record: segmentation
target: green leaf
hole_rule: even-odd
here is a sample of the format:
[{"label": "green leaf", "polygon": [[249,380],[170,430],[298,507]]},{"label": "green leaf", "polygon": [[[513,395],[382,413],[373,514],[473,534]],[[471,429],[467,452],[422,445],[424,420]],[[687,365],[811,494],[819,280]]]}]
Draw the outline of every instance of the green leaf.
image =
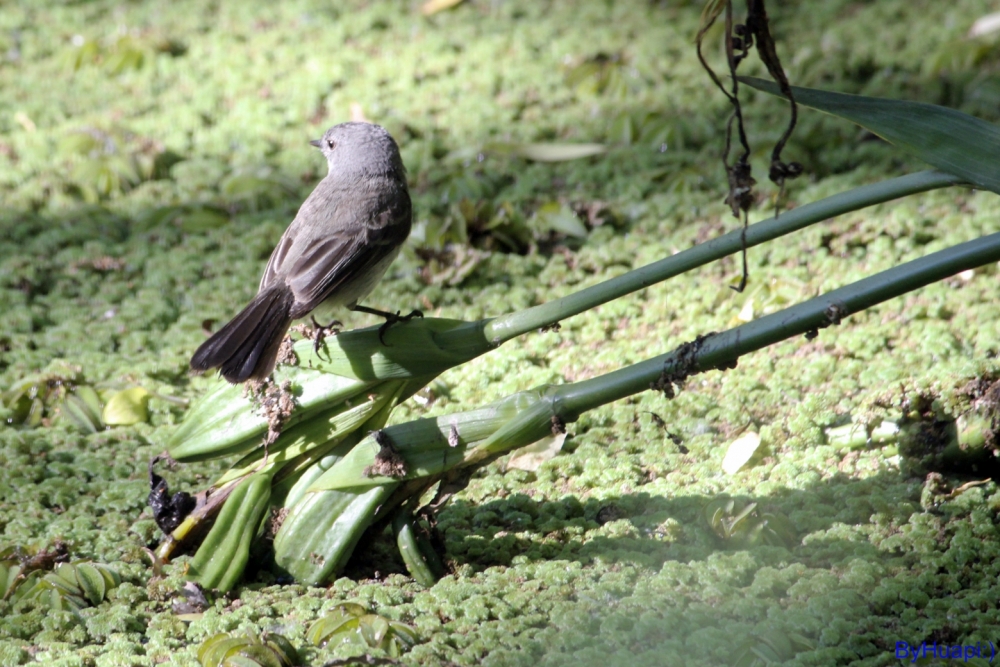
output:
[{"label": "green leaf", "polygon": [[[95,433],[103,427],[99,403],[95,407],[89,399],[91,392],[95,398],[97,393],[90,387],[79,387],[75,392],[66,396],[61,405],[61,413],[65,416],[85,433]],[[89,390],[85,392],[81,390]]]},{"label": "green leaf", "polygon": [[197,581],[203,587],[227,592],[239,581],[249,557],[250,544],[257,532],[262,518],[267,509],[271,493],[271,479],[269,475],[254,474],[242,481],[226,500],[211,530],[202,543],[190,564],[188,572],[189,578]]},{"label": "green leaf", "polygon": [[555,202],[550,202],[541,206],[538,210],[536,216],[542,227],[567,236],[579,238],[587,237],[587,228],[569,206]]},{"label": "green leaf", "polygon": [[197,657],[200,663],[205,667],[219,667],[229,651],[237,647],[246,645],[249,641],[247,637],[243,636],[232,636],[226,633],[219,633],[205,640],[199,647],[197,653]]},{"label": "green leaf", "polygon": [[92,564],[81,563],[75,566],[75,571],[76,579],[84,596],[91,604],[95,606],[102,602],[107,592],[107,583],[101,571]]},{"label": "green leaf", "polygon": [[420,584],[428,588],[432,587],[443,574],[444,569],[431,544],[424,538],[419,529],[415,524],[415,519],[408,508],[402,508],[396,515],[393,521],[393,530],[396,535],[397,547],[410,575]]},{"label": "green leaf", "polygon": [[327,645],[334,636],[356,630],[359,618],[367,614],[367,610],[361,605],[354,603],[346,603],[339,606],[313,623],[307,631],[306,637],[314,645],[320,647]]},{"label": "green leaf", "polygon": [[262,640],[271,652],[277,657],[282,665],[288,667],[299,664],[299,659],[298,652],[287,638],[280,634],[265,632],[262,636]]},{"label": "green leaf", "polygon": [[223,226],[229,223],[229,216],[222,212],[206,208],[199,208],[188,213],[178,217],[181,229],[187,233],[195,233],[207,231]]},{"label": "green leaf", "polygon": [[515,146],[513,152],[517,155],[529,160],[541,162],[556,162],[574,160],[601,154],[607,150],[603,144],[587,143],[576,144],[564,143],[530,143]]},{"label": "green leaf", "polygon": [[760,445],[761,441],[760,435],[754,431],[747,431],[729,444],[728,448],[722,463],[722,468],[725,473],[733,475],[745,466],[753,457]]},{"label": "green leaf", "polygon": [[[798,103],[851,121],[862,126],[891,143],[939,169],[964,179],[977,187],[1000,193],[1000,127],[953,109],[930,104],[844,94],[806,88],[792,87],[792,94]],[[742,83],[771,94],[781,96],[778,86],[772,82],[752,77],[738,77]]]},{"label": "green leaf", "polygon": [[358,491],[326,491],[309,493],[291,509],[274,539],[275,563],[283,570],[305,585],[319,585],[343,567],[361,536],[369,526],[378,508],[387,500],[398,485],[392,483]]},{"label": "green leaf", "polygon": [[[385,433],[406,465],[406,475],[399,479],[414,479],[434,475],[479,458],[508,451],[535,441],[551,432],[552,407],[544,391],[530,390],[517,393],[480,409],[434,418],[420,419],[386,428]],[[398,479],[373,474],[370,469],[380,449],[370,435],[313,483],[309,490],[358,489],[399,481]]]},{"label": "green leaf", "polygon": [[[243,395],[243,387],[219,380],[215,388],[202,397],[187,413],[183,422],[174,432],[165,445],[174,460],[185,462],[204,460],[244,452],[260,444],[260,438],[268,429],[268,420],[255,409],[252,402]],[[354,379],[301,367],[280,367],[276,373],[276,381],[291,380],[296,407],[283,426],[286,432],[297,423],[314,416],[320,411],[350,399],[365,391],[371,384]]]},{"label": "green leaf", "polygon": [[226,665],[236,665],[243,664],[233,658],[244,658],[250,661],[248,664],[254,667],[286,667],[281,660],[269,647],[259,644],[249,644],[238,649],[232,654],[227,656]]},{"label": "green leaf", "polygon": [[149,392],[141,387],[134,387],[112,395],[105,407],[102,415],[104,423],[113,426],[119,425],[124,426],[146,422],[148,418],[148,403],[150,396]]},{"label": "green leaf", "polygon": [[6,599],[9,598],[13,590],[19,582],[19,577],[22,569],[19,563],[13,560],[0,561],[0,598]]},{"label": "green leaf", "polygon": [[297,460],[301,456],[321,450],[325,452],[351,446],[359,439],[359,429],[362,434],[382,426],[395,405],[404,385],[403,381],[390,381],[373,388],[369,394],[346,401],[328,412],[320,414],[283,431],[277,442],[267,449],[259,447],[249,453],[218,480],[216,484],[222,484],[253,472],[262,472],[278,468],[287,462]]},{"label": "green leaf", "polygon": [[103,151],[106,143],[98,136],[94,133],[83,131],[76,131],[63,134],[57,143],[57,149],[58,153],[65,156],[74,155],[86,156],[92,153],[98,153]]}]

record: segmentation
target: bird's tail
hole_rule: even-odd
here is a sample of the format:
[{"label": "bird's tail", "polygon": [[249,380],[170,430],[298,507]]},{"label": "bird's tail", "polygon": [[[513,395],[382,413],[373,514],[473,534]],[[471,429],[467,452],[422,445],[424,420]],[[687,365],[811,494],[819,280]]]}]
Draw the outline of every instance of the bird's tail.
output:
[{"label": "bird's tail", "polygon": [[265,379],[274,368],[281,343],[292,321],[290,313],[294,302],[294,294],[284,285],[275,285],[261,292],[236,316],[200,346],[191,359],[190,365],[193,370],[204,371],[218,367],[222,376],[231,383],[239,383],[251,378],[256,379]]}]

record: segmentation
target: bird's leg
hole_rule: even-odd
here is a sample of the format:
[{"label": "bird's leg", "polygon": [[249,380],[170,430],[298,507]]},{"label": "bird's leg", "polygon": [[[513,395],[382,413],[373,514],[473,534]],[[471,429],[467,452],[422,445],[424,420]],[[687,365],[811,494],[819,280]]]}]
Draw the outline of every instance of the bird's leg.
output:
[{"label": "bird's leg", "polygon": [[319,348],[326,336],[331,333],[335,335],[340,332],[343,325],[341,322],[335,319],[326,325],[319,324],[314,315],[309,316],[314,329],[313,342],[314,340],[314,351],[319,357]]},{"label": "bird's leg", "polygon": [[393,313],[363,306],[356,303],[348,308],[350,310],[375,315],[385,318],[385,322],[380,328],[378,333],[380,341],[383,345],[387,345],[383,338],[385,333],[391,325],[400,322],[406,322],[415,317],[423,317],[422,311],[418,310],[414,310],[406,316],[401,316],[399,311]]}]

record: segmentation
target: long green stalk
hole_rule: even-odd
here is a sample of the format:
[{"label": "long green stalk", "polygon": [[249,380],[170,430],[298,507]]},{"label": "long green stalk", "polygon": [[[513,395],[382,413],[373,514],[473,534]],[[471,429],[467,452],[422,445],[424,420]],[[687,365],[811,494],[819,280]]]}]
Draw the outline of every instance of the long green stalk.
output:
[{"label": "long green stalk", "polygon": [[[743,230],[737,229],[722,236],[596,285],[544,304],[479,323],[469,323],[482,327],[483,335],[494,346],[531,331],[551,324],[740,251],[743,244]],[[962,184],[963,180],[950,174],[928,170],[865,186],[811,203],[747,227],[745,234],[746,247],[752,247],[842,214],[909,195],[934,189]],[[457,329],[439,336],[440,345],[447,348],[449,343],[443,339],[459,333]]]},{"label": "long green stalk", "polygon": [[696,372],[717,368],[733,367],[741,356],[794,336],[816,331],[835,324],[849,315],[966,270],[1000,260],[1000,232],[966,242],[895,267],[788,308],[718,334],[712,334],[671,352],[605,375],[561,387],[556,392],[554,413],[567,422],[575,420],[583,412],[650,388],[653,384],[672,377],[680,379]]}]

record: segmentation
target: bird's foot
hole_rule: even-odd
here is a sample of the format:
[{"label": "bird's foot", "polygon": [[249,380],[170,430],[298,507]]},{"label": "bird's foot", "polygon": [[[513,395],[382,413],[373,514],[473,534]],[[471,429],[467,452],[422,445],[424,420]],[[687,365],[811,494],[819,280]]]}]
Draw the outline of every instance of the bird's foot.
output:
[{"label": "bird's foot", "polygon": [[385,346],[389,346],[384,340],[384,333],[394,324],[401,322],[406,322],[416,317],[423,317],[422,311],[418,310],[414,310],[405,316],[401,316],[399,310],[394,313],[355,304],[351,309],[353,311],[376,315],[385,318],[385,322],[379,329],[378,333],[380,342]]},{"label": "bird's foot", "polygon": [[386,321],[379,329],[379,340],[384,346],[388,346],[384,340],[384,334],[393,324],[401,322],[406,322],[416,317],[423,317],[422,311],[418,310],[414,310],[405,316],[401,316],[399,311],[393,314],[391,313],[386,317]]},{"label": "bird's foot", "polygon": [[319,349],[326,336],[331,335],[336,335],[342,330],[343,324],[339,321],[335,319],[326,325],[321,325],[315,318],[315,316],[310,316],[311,322],[313,326],[313,333],[312,337],[313,341],[314,352],[319,356]]}]

